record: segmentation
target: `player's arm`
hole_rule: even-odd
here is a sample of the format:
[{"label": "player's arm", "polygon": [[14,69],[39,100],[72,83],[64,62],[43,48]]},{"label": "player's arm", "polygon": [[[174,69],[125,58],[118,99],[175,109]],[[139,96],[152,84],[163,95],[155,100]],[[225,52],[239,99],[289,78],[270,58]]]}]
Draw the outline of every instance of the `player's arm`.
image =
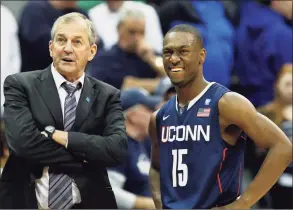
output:
[{"label": "player's arm", "polygon": [[236,125],[246,133],[254,142],[254,143],[260,147],[268,149],[268,153],[257,175],[237,201],[229,205],[228,208],[235,209],[233,208],[243,209],[252,207],[260,198],[264,196],[275,183],[292,160],[292,144],[286,136],[274,123],[264,116],[256,111],[253,105],[244,97],[236,93],[231,92],[224,95],[219,102],[219,110],[221,118],[228,124],[232,124]]},{"label": "player's arm", "polygon": [[155,205],[156,209],[162,209],[161,195],[160,188],[160,176],[159,169],[160,171],[159,151],[159,146],[157,137],[156,126],[156,116],[158,111],[152,114],[149,125],[149,135],[152,141],[151,152],[151,165],[149,174],[150,184],[152,195]]}]

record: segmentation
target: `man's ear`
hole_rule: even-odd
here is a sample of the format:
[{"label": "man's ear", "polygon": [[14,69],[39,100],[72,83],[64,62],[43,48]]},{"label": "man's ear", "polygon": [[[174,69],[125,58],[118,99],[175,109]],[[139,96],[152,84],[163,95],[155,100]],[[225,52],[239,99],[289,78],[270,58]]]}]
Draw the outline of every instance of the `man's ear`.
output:
[{"label": "man's ear", "polygon": [[200,55],[199,64],[203,64],[205,60],[206,56],[206,51],[203,47],[200,52]]},{"label": "man's ear", "polygon": [[52,47],[53,43],[51,39],[49,42],[49,51],[51,58],[53,56],[52,49]]},{"label": "man's ear", "polygon": [[88,58],[88,61],[91,61],[95,56],[97,52],[98,48],[96,44],[94,44],[91,46],[90,55]]}]

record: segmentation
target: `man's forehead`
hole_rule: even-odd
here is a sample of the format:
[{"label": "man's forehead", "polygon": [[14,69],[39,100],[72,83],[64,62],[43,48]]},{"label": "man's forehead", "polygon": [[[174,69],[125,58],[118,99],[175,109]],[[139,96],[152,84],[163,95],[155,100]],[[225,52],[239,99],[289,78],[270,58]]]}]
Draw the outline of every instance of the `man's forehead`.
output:
[{"label": "man's forehead", "polygon": [[67,23],[65,24],[61,24],[57,27],[56,34],[56,35],[69,36],[67,35],[74,36],[82,36],[86,35],[87,37],[88,30],[86,26],[82,24],[79,24]]},{"label": "man's forehead", "polygon": [[128,27],[130,26],[133,27],[133,26],[140,27],[145,27],[145,20],[143,19],[136,19],[132,18],[128,18],[124,20],[123,23],[125,24],[122,24]]},{"label": "man's forehead", "polygon": [[194,36],[192,34],[185,32],[171,32],[167,34],[164,40],[164,48],[173,47],[177,48],[178,47],[187,46],[191,46],[195,40],[194,41]]}]

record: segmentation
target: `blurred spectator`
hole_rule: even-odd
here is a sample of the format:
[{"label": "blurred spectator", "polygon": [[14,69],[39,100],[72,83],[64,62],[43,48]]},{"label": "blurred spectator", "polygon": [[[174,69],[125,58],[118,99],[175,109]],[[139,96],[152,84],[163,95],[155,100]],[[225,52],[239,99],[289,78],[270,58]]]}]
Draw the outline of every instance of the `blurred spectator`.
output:
[{"label": "blurred spectator", "polygon": [[[259,107],[258,111],[266,116],[282,129],[287,136],[292,142],[292,64],[285,64],[282,68],[278,74],[277,79],[274,85],[274,97],[273,101],[264,106]],[[287,208],[292,210],[292,197],[293,193],[292,184],[292,163],[285,171],[278,181],[270,191],[269,193],[271,200],[272,206],[268,206],[268,208],[281,209]],[[266,154],[266,151],[262,149],[256,148],[256,153],[258,157],[257,171],[262,164]]]},{"label": "blurred spectator", "polygon": [[[292,131],[293,133],[292,126],[293,126],[292,123],[292,119],[291,120],[287,120],[282,123],[281,123],[280,127],[290,140],[292,141],[292,136],[293,138]],[[292,111],[291,109],[291,113],[292,114]],[[291,115],[291,117],[293,116]]]},{"label": "blurred spectator", "polygon": [[18,35],[17,37],[18,31],[18,26],[16,21],[13,15],[9,9],[2,5],[1,6],[1,89],[0,87],[1,93],[1,107],[0,105],[1,111],[1,115],[2,117],[3,110],[2,106],[4,102],[3,85],[5,79],[8,75],[21,72],[20,71],[21,61],[19,44]]},{"label": "blurred spectator", "polygon": [[91,8],[104,2],[103,0],[85,0],[87,1],[82,0],[78,0],[77,3],[79,8],[83,9],[85,11],[89,11]]},{"label": "blurred spectator", "polygon": [[[88,11],[95,6],[100,4],[104,2],[104,0],[78,0],[78,6],[82,9],[86,11]],[[145,2],[145,0],[132,0],[134,1],[138,1]]]},{"label": "blurred spectator", "polygon": [[122,10],[129,9],[138,9],[142,12],[145,17],[145,35],[146,41],[152,48],[155,52],[160,53],[162,49],[163,35],[161,29],[159,18],[157,13],[153,7],[142,2],[132,1],[107,0],[89,10],[89,16],[95,26],[97,33],[102,40],[104,45],[105,50],[109,50],[114,45],[118,42],[118,36],[117,27],[119,20],[119,14]]},{"label": "blurred spectator", "polygon": [[[128,100],[129,96],[121,97],[121,102],[128,105],[123,107],[126,108],[125,115],[125,124],[128,137],[128,152],[126,157],[122,164],[117,167],[108,168],[109,179],[114,192],[117,203],[119,209],[154,209],[155,207],[151,195],[149,183],[149,178],[150,160],[144,145],[144,142],[148,134],[148,122],[153,112],[152,108],[156,105],[152,99],[149,103],[148,99],[145,95],[145,99],[139,101],[139,104],[132,106],[127,102],[126,104],[124,100]],[[132,91],[125,94],[133,95]],[[151,106],[150,108],[146,106]]]},{"label": "blurred spectator", "polygon": [[240,19],[239,8],[239,1],[231,1],[221,0],[222,3],[225,9],[225,15],[234,27],[237,27],[239,24]]},{"label": "blurred spectator", "polygon": [[[146,0],[146,4],[147,3],[155,7],[156,8],[158,8],[167,1],[170,1],[168,0]],[[174,1],[176,0],[172,0]]]},{"label": "blurred spectator", "polygon": [[148,94],[144,89],[138,88],[132,88],[125,90],[121,91],[121,95],[120,97],[121,101],[121,105],[124,110],[126,110],[131,107],[138,104],[142,104],[148,107],[153,110],[157,110],[160,106],[160,102],[161,104],[163,100],[162,97],[158,96],[153,96]]},{"label": "blurred spectator", "polygon": [[178,24],[191,24],[195,26],[201,34],[203,38],[204,47],[207,51],[207,55],[204,64],[204,77],[210,81],[214,81],[228,87],[230,86],[231,72],[233,66],[234,58],[234,29],[230,21],[226,16],[225,11],[225,7],[221,1],[189,1],[190,4],[193,11],[193,17],[198,16],[200,19],[196,22],[188,22],[185,20],[178,19],[174,19],[171,23],[170,28]]},{"label": "blurred spectator", "polygon": [[109,51],[102,51],[95,57],[92,63],[92,75],[96,78],[112,85],[117,88],[125,89],[130,88],[143,88],[151,93],[155,91],[160,81],[160,77],[166,76],[163,66],[161,56],[157,56],[145,40],[145,16],[138,9],[132,10],[125,10],[121,11],[121,18],[117,26],[119,37],[118,44],[114,45]]},{"label": "blurred spectator", "polygon": [[171,83],[168,87],[164,85],[163,100],[153,96],[148,95],[139,89],[130,89],[121,92],[121,104],[124,111],[126,130],[128,137],[128,151],[126,159],[120,166],[112,168],[108,168],[108,172],[111,185],[114,191],[118,207],[121,209],[129,209],[133,208],[148,209],[154,208],[154,204],[151,195],[149,185],[149,177],[148,177],[150,165],[149,153],[150,151],[150,141],[148,137],[148,126],[151,115],[156,110],[166,101],[175,94],[175,90]]},{"label": "blurred spectator", "polygon": [[274,96],[275,94],[273,101],[270,102],[264,106],[260,107],[259,107],[258,111],[266,116],[272,120],[276,125],[280,126],[283,122],[288,120],[292,121],[292,64],[285,64],[280,71],[276,80],[274,87]]},{"label": "blurred spectator", "polygon": [[59,17],[65,14],[72,12],[78,12],[87,15],[86,13],[78,8],[76,2],[72,0],[68,1],[42,0],[38,1],[29,1],[25,6],[20,17],[19,30],[19,36],[21,49],[22,63],[21,72],[30,71],[40,69],[44,69],[53,62],[49,54],[48,47],[50,39],[50,35],[51,29],[55,20]]},{"label": "blurred spectator", "polygon": [[[160,89],[160,92],[156,95],[149,95],[145,90],[137,88],[129,89],[121,91],[121,105],[124,110],[126,110],[131,107],[138,104],[142,104],[152,110],[157,110],[167,101],[173,96],[176,94],[175,89],[168,77],[169,82],[165,79],[161,79],[161,84],[158,85],[158,89]],[[148,136],[147,138],[143,143],[145,147],[147,153],[150,158],[151,142],[151,141]]]},{"label": "blurred spectator", "polygon": [[[258,108],[258,111],[267,117],[271,120],[278,126],[281,128],[285,129],[287,127],[282,127],[288,122],[292,122],[292,64],[285,64],[279,72],[277,76],[277,78],[274,84],[274,98],[272,101],[265,105]],[[260,161],[259,165],[262,164],[262,159],[264,155],[263,153],[266,152],[262,149],[258,149],[257,147],[257,153],[260,157]]]},{"label": "blurred spectator", "polygon": [[177,1],[179,0],[169,1],[166,0],[160,1],[155,0],[151,2],[157,4],[155,5],[160,5],[158,8],[158,13],[160,20],[162,28],[163,34],[166,34],[169,30],[171,25],[174,20],[178,20],[192,23],[197,24],[202,23],[202,21],[199,16],[197,12],[193,9],[192,2],[188,0],[186,1]]},{"label": "blurred spectator", "polygon": [[273,84],[278,73],[284,64],[288,63],[292,63],[292,26],[287,25],[285,21],[286,18],[292,18],[292,1],[265,1],[270,3],[267,5],[251,1],[244,1],[240,13],[240,23],[236,35],[236,47],[237,53],[235,70],[240,80],[241,86],[245,92],[243,94],[257,107],[264,105],[273,99]]},{"label": "blurred spectator", "polygon": [[[292,186],[293,178],[293,167],[292,162],[282,175],[276,184],[272,188],[270,191],[271,196],[272,200],[272,208],[277,209],[293,209],[292,196],[293,198],[293,184]],[[292,142],[292,120],[290,121],[286,121],[282,123],[281,123],[280,127]]]},{"label": "blurred spectator", "polygon": [[0,176],[1,178],[2,171],[6,162],[8,158],[9,154],[6,138],[4,130],[4,124],[2,120],[1,119],[0,126]]}]

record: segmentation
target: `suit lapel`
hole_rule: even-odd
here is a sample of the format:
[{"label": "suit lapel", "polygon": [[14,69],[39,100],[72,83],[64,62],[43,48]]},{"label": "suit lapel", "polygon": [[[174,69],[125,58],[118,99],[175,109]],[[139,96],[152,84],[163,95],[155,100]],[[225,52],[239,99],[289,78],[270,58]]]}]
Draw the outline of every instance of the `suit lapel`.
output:
[{"label": "suit lapel", "polygon": [[64,129],[63,122],[63,118],[60,100],[57,88],[56,87],[51,70],[51,67],[46,68],[48,69],[43,70],[38,78],[37,82],[36,83],[36,87],[48,108],[55,121],[56,125],[55,126],[56,128],[62,130]]},{"label": "suit lapel", "polygon": [[78,104],[76,111],[76,117],[75,122],[72,128],[73,131],[77,131],[80,127],[88,115],[91,108],[99,92],[99,90],[95,89],[95,85],[86,75],[82,91]]}]

